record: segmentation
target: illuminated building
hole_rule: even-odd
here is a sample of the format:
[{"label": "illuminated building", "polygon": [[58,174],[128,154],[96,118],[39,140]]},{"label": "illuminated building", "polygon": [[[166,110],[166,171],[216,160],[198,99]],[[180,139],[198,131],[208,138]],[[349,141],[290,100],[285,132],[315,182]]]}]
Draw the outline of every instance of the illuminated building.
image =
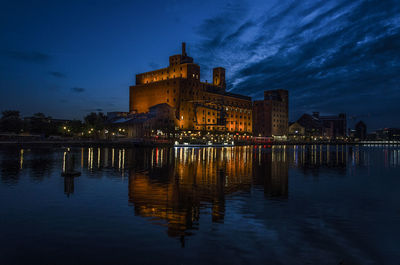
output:
[{"label": "illuminated building", "polygon": [[264,100],[254,101],[253,110],[253,135],[266,137],[273,136],[286,136],[288,133],[288,111],[289,107],[288,102],[288,90],[279,89],[277,90],[270,90],[264,92]]},{"label": "illuminated building", "polygon": [[110,119],[108,121],[110,125],[116,128],[126,128],[128,137],[134,137],[151,136],[152,133],[157,132],[158,129],[162,129],[164,133],[165,132],[173,132],[175,128],[174,117],[174,111],[171,106],[165,103],[159,104],[150,107],[148,112],[144,113],[133,113],[135,114],[123,113],[121,116],[118,112],[115,116],[110,115]]},{"label": "illuminated building", "polygon": [[221,67],[213,68],[213,83],[204,82],[200,81],[200,66],[193,62],[193,58],[187,56],[186,52],[185,43],[182,43],[182,54],[170,56],[168,67],[136,75],[136,84],[130,87],[130,96],[129,109],[131,113],[147,113],[152,106],[165,103],[172,107],[175,113],[175,130],[210,131],[236,133],[252,133],[252,102],[250,97],[226,92],[225,69]]}]

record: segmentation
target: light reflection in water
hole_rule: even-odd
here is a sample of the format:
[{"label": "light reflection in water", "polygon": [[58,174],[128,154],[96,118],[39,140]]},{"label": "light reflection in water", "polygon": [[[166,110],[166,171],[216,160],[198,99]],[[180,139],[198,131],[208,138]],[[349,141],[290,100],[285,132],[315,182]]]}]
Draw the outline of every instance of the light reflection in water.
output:
[{"label": "light reflection in water", "polygon": [[21,149],[20,152],[20,167],[21,171],[23,167],[23,163],[24,157],[23,159],[24,153],[24,149]]},{"label": "light reflection in water", "polygon": [[[93,170],[93,159],[97,154],[97,169],[104,167],[122,177],[128,172],[128,199],[136,215],[150,218],[165,225],[168,235],[181,238],[194,233],[198,227],[200,212],[206,209],[210,210],[210,217],[213,222],[221,223],[225,221],[226,207],[227,200],[239,193],[250,193],[252,189],[259,189],[263,191],[266,198],[285,202],[289,197],[289,168],[300,169],[305,175],[311,174],[317,177],[321,169],[335,172],[340,175],[352,174],[364,167],[369,168],[372,162],[386,168],[396,167],[400,165],[400,150],[396,148],[345,146],[306,145],[301,146],[252,146],[217,148],[162,148],[140,149],[96,148],[96,155],[93,148],[81,148],[74,151],[81,156],[81,170],[87,170],[89,175],[98,173]],[[41,170],[43,176],[52,168],[40,167],[30,161],[30,150],[18,149],[13,153],[2,153],[2,170],[9,170],[1,175],[1,182],[17,183],[19,170]],[[64,192],[68,195],[74,193],[74,179],[64,178]],[[65,162],[66,152],[62,152],[62,170],[65,171]],[[371,149],[382,154],[376,158],[371,157]],[[61,169],[59,162],[57,169]]]},{"label": "light reflection in water", "polygon": [[[191,235],[197,229],[200,210],[208,205],[211,210],[210,216],[213,222],[224,222],[226,196],[231,196],[237,193],[250,192],[253,183],[257,183],[260,187],[265,189],[265,196],[286,199],[288,195],[288,162],[286,158],[286,148],[277,148],[273,151],[253,153],[253,147],[247,147],[207,148],[175,148],[172,153],[165,149],[152,149],[150,159],[150,167],[143,169],[131,168],[129,175],[129,200],[135,210],[135,214],[150,218],[156,223],[163,221],[167,229],[168,235],[182,239],[185,235]],[[254,156],[259,156],[263,159],[263,163],[253,164]],[[168,155],[173,155],[172,159],[173,163],[169,162]],[[273,158],[276,163],[271,163]]]}]

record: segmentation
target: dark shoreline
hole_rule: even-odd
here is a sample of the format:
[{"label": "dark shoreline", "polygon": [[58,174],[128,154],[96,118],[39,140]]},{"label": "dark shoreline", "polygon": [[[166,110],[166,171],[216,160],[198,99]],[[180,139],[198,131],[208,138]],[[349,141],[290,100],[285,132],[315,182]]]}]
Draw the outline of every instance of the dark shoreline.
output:
[{"label": "dark shoreline", "polygon": [[[128,141],[92,140],[82,140],[64,141],[44,140],[39,141],[0,141],[0,147],[8,147],[12,146],[17,147],[94,147],[92,146],[101,147],[128,147],[173,147],[175,143],[171,142],[137,141]],[[383,141],[381,142],[368,142],[370,143],[362,142],[328,142],[278,142],[262,143],[240,142],[235,143],[235,146],[259,146],[270,145],[268,146],[276,145],[280,146],[285,145],[363,145],[367,144],[378,145],[399,145],[399,142],[392,142],[392,143]],[[222,146],[205,145],[204,147],[221,147]],[[195,145],[194,147],[202,147],[204,146]],[[188,145],[188,147],[193,147],[193,145]]]}]

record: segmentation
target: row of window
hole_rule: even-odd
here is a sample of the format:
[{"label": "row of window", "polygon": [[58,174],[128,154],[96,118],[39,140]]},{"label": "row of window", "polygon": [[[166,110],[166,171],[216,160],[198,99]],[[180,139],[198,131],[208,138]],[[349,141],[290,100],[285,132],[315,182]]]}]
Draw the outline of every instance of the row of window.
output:
[{"label": "row of window", "polygon": [[285,114],[274,114],[271,116],[275,117],[279,117],[284,118],[288,116]]},{"label": "row of window", "polygon": [[273,119],[273,122],[286,123],[286,121],[284,120]]}]

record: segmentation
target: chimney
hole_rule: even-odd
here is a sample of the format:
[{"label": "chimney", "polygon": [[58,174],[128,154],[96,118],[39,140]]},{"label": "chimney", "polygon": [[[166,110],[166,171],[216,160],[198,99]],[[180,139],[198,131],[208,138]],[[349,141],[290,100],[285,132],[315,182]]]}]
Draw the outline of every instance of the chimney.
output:
[{"label": "chimney", "polygon": [[186,56],[186,43],[184,42],[182,42],[182,56]]}]

